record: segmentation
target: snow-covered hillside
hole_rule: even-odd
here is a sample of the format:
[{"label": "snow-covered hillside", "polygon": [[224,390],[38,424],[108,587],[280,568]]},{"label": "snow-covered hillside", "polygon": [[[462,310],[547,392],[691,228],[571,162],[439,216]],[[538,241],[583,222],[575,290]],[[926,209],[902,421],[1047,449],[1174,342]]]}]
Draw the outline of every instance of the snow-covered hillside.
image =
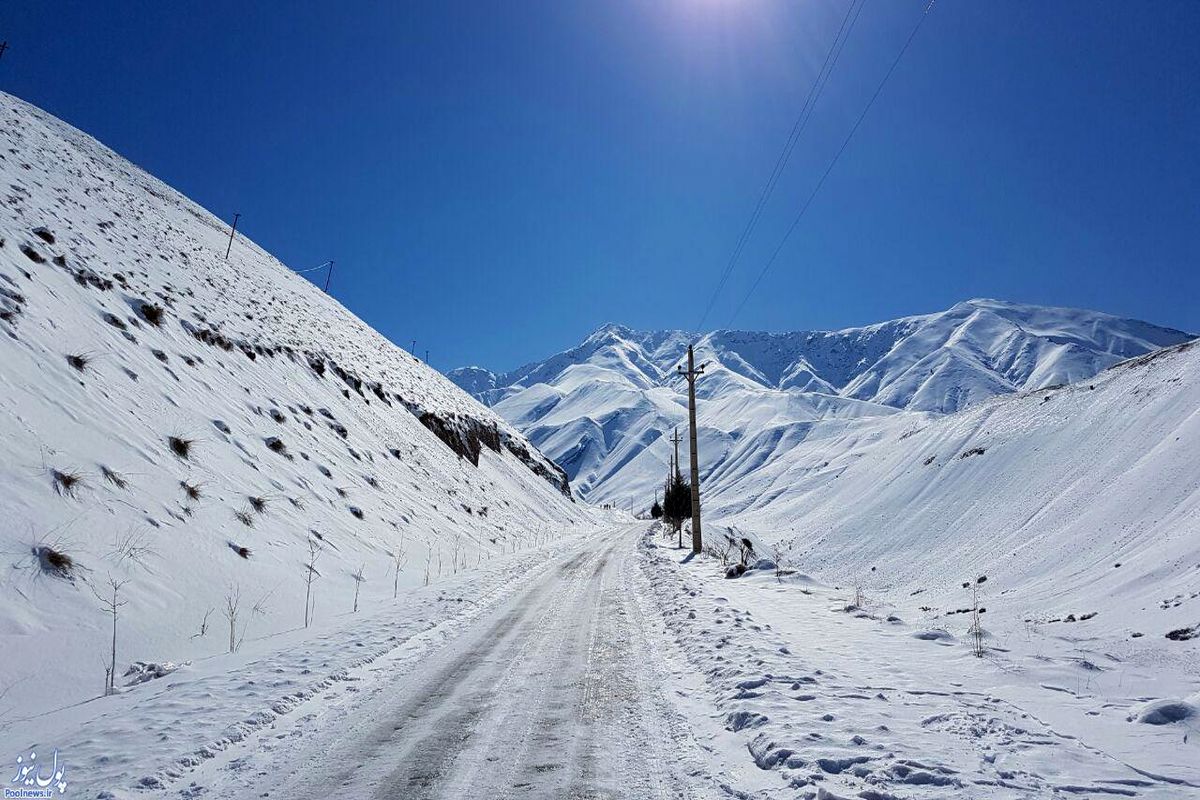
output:
[{"label": "snow-covered hillside", "polygon": [[960,583],[976,574],[989,574],[1000,605],[1016,606],[1016,615],[1041,620],[1102,610],[1106,619],[1095,624],[1111,631],[1115,615],[1133,630],[1160,637],[1172,629],[1200,625],[1200,432],[1200,345],[1190,342],[1121,363],[1082,383],[995,399],[944,417],[899,415],[862,420],[852,428],[821,426],[783,458],[747,470],[730,465],[705,499],[711,516],[782,545],[792,559],[828,579],[847,583],[869,580],[898,592],[922,590],[912,603],[938,606],[959,601]]},{"label": "snow-covered hillside", "polygon": [[93,591],[110,594],[109,578],[121,585],[116,685],[131,662],[192,659],[228,650],[227,598],[240,595],[235,636],[252,638],[303,625],[310,544],[320,548],[313,587],[317,621],[352,610],[358,573],[364,577],[359,604],[368,608],[393,594],[398,553],[402,588],[466,570],[539,534],[539,526],[577,524],[588,511],[572,502],[565,476],[508,423],[374,331],[337,303],[240,235],[226,261],[227,225],[78,130],[11,96],[0,94],[0,432],[0,551],[0,715],[20,715],[95,696],[103,690],[112,626]]},{"label": "snow-covered hillside", "polygon": [[[1054,735],[990,761],[968,747],[964,764],[992,766],[1027,787],[1014,797],[1058,796],[1056,785],[1110,784],[1068,790],[1081,796],[1116,794],[1192,797],[1200,793],[1200,743],[1194,735],[1200,687],[1200,343],[1189,342],[1129,360],[1073,385],[994,398],[948,416],[902,414],[858,420],[854,426],[820,424],[780,457],[748,467],[735,452],[706,497],[708,542],[721,551],[728,536],[755,541],[757,552],[804,576],[777,580],[769,570],[715,589],[765,630],[789,631],[794,650],[818,662],[841,682],[856,674],[859,688],[920,675],[934,687],[967,687],[967,709],[940,707],[917,711],[901,740],[910,744],[937,732],[955,732],[988,751],[997,730],[1033,723]],[[686,584],[659,600],[688,641],[714,640],[742,666],[718,673],[727,693],[743,676],[797,674],[768,644],[748,652],[724,627],[715,631],[700,624],[715,604]],[[751,752],[808,752],[795,703],[763,699],[730,703],[731,711],[780,720],[753,733]],[[1105,762],[1081,771],[1066,752],[1048,759],[1047,743],[1085,744]],[[982,588],[983,660],[970,657],[973,596],[966,586]],[[854,693],[833,691],[825,701],[836,719],[861,724],[867,711],[838,705]],[[903,714],[884,710],[885,729],[900,734]],[[946,758],[954,747],[935,744],[928,750]],[[1014,705],[1023,711],[1014,723],[1001,722]],[[1131,766],[1141,777],[1103,774]]]},{"label": "snow-covered hillside", "polygon": [[685,382],[674,373],[691,339],[697,338],[696,359],[707,364],[705,376],[697,383],[703,477],[710,489],[719,488],[722,475],[766,463],[809,435],[813,424],[840,426],[864,416],[890,416],[901,410],[915,414],[948,414],[997,396],[1083,380],[1118,361],[1190,339],[1187,333],[1091,311],[1021,305],[992,300],[970,300],[943,312],[832,332],[761,333],[720,330],[698,338],[679,331],[640,332],[614,325],[603,326],[577,347],[500,376],[475,366],[454,371],[449,376],[524,431],[542,450],[564,468],[583,498],[645,507],[665,475],[671,429],[686,422]]}]

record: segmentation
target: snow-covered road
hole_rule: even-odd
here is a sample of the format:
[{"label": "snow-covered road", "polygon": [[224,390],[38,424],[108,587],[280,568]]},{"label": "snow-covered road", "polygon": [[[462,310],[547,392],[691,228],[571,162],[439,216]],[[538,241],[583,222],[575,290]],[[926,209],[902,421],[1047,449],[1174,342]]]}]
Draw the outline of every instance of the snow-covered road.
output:
[{"label": "snow-covered road", "polygon": [[638,593],[633,588],[638,527],[587,538],[523,578],[523,586],[401,675],[382,667],[358,686],[354,699],[330,713],[302,714],[205,764],[186,780],[221,797],[309,797],[344,796],[390,798],[696,798],[712,796],[701,777],[704,762],[687,723],[666,696],[653,641],[647,637]]},{"label": "snow-covered road", "polygon": [[1161,697],[1177,696],[1180,713],[1200,705],[1191,668],[1169,680],[1133,652],[1079,652],[1054,639],[1030,654],[1012,640],[977,660],[956,633],[874,609],[847,608],[844,592],[800,575],[753,570],[737,581],[724,580],[720,562],[707,555],[694,559],[645,523],[610,523],[504,557],[470,573],[416,591],[369,615],[342,615],[323,628],[249,642],[245,652],[215,657],[119,694],[23,721],[0,731],[11,749],[60,749],[76,795],[103,798],[451,798],[629,798],[889,800],[1130,796],[1167,800],[1200,795],[1193,717],[1153,721],[1143,713]]}]

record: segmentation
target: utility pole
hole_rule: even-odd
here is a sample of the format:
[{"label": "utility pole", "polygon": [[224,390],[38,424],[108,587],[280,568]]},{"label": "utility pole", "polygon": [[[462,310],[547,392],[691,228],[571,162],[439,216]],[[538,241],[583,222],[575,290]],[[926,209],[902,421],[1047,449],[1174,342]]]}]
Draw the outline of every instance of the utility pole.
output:
[{"label": "utility pole", "polygon": [[334,261],[330,259],[328,266],[327,275],[323,290],[328,295],[328,291],[334,266]]},{"label": "utility pole", "polygon": [[415,359],[415,350],[416,340],[412,340],[412,344],[410,348],[410,355],[412,355]]},{"label": "utility pole", "polygon": [[429,351],[427,348],[425,351],[425,356],[424,363],[429,364]]},{"label": "utility pole", "polygon": [[693,346],[689,345],[688,352],[687,371],[677,367],[677,372],[687,378],[689,403],[691,496],[692,512],[692,545],[693,553],[700,554],[702,547],[699,487],[695,389],[696,378],[704,372],[704,364],[697,369],[694,364]]},{"label": "utility pole", "polygon": [[232,244],[237,227],[238,221],[240,217],[240,213],[235,213],[231,229],[229,240],[227,247],[227,251],[225,255],[225,260],[227,261],[229,256]]},{"label": "utility pole", "polygon": [[4,42],[0,42],[0,58],[2,58],[4,53],[8,47],[7,41],[2,41]]},{"label": "utility pole", "polygon": [[676,426],[671,440],[674,444],[674,458],[671,464],[671,470],[668,477],[669,481],[675,477],[679,472],[679,457],[678,450],[681,439],[678,433],[678,429]]}]

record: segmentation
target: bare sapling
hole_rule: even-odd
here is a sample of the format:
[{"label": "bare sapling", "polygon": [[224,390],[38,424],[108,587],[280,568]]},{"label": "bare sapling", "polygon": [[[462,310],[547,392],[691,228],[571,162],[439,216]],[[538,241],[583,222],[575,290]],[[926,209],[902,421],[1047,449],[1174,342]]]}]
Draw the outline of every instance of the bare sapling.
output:
[{"label": "bare sapling", "polygon": [[355,614],[358,610],[360,589],[362,584],[366,581],[364,574],[365,564],[362,564],[356,572],[352,573],[352,578],[355,583],[354,590],[353,611]]},{"label": "bare sapling", "polygon": [[981,615],[986,612],[986,608],[980,606],[980,597],[982,590],[982,586],[987,580],[987,575],[981,575],[976,580],[963,583],[963,588],[968,590],[972,597],[972,623],[968,631],[972,639],[972,650],[974,655],[979,658],[983,657],[985,650],[983,641],[984,633],[981,622]]},{"label": "bare sapling", "polygon": [[740,555],[740,565],[745,569],[748,565],[748,559],[755,555],[753,543],[747,538],[742,538],[739,543]]},{"label": "bare sapling", "polygon": [[234,653],[239,645],[236,632],[240,609],[240,587],[235,583],[228,588],[225,598],[225,606],[222,612],[229,625],[229,652]]},{"label": "bare sapling", "polygon": [[399,576],[407,561],[407,555],[405,550],[403,537],[399,543],[393,556],[393,563],[392,565],[394,574],[393,595],[394,600],[398,595],[398,586]]},{"label": "bare sapling", "polygon": [[[860,575],[855,583],[855,591],[854,608],[859,609],[865,609],[869,599],[865,593],[864,578]],[[875,573],[877,569],[874,565],[870,569],[870,573]]]},{"label": "bare sapling", "polygon": [[771,548],[771,559],[775,566],[774,572],[777,582],[781,582],[784,572],[784,550],[781,545],[777,544]]},{"label": "bare sapling", "polygon": [[90,586],[95,597],[100,601],[101,607],[112,619],[112,638],[109,664],[105,668],[106,675],[105,690],[105,695],[115,694],[115,679],[117,640],[119,609],[127,604],[128,600],[120,600],[120,593],[127,580],[118,580],[109,575],[104,587],[99,592],[94,586]]},{"label": "bare sapling", "polygon": [[430,578],[432,555],[432,550],[427,550],[424,568],[424,586],[428,586],[430,582]]},{"label": "bare sapling", "polygon": [[734,540],[729,534],[723,534],[718,541],[717,550],[723,567],[727,566],[730,554],[734,545]]},{"label": "bare sapling", "polygon": [[214,609],[210,607],[206,611],[202,619],[198,632],[190,637],[192,639],[205,637],[207,633],[210,617]]},{"label": "bare sapling", "polygon": [[[251,619],[265,617],[269,611],[268,602],[270,598],[277,589],[273,588],[260,597],[254,604],[251,609]],[[245,637],[249,624],[248,622],[243,628],[241,634],[238,639],[237,648],[239,649]]]},{"label": "bare sapling", "polygon": [[308,541],[309,557],[304,566],[305,570],[306,593],[304,613],[304,624],[306,629],[311,623],[315,600],[312,595],[312,584],[320,575],[315,566],[322,549],[321,545],[311,537]]}]

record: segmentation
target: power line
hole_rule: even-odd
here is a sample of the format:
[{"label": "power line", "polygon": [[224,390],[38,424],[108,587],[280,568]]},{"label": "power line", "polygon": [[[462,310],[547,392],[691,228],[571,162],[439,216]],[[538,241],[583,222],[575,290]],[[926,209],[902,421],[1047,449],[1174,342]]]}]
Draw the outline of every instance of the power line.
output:
[{"label": "power line", "polygon": [[299,275],[324,269],[332,263],[332,260],[327,260],[316,266],[300,270],[295,270],[293,273]]},{"label": "power line", "polygon": [[771,173],[761,192],[750,217],[737,240],[732,253],[710,298],[696,330],[701,330],[715,303],[730,277],[743,250],[751,237],[760,217],[800,138],[824,89],[866,1],[852,0],[849,5],[822,64],[809,89],[803,105],[779,154]]},{"label": "power line", "polygon": [[905,42],[834,156],[760,272],[730,318],[729,327],[733,322],[754,292],[792,234],[799,224],[818,193],[857,131],[897,66],[907,51],[933,7],[935,0],[930,0]]}]

